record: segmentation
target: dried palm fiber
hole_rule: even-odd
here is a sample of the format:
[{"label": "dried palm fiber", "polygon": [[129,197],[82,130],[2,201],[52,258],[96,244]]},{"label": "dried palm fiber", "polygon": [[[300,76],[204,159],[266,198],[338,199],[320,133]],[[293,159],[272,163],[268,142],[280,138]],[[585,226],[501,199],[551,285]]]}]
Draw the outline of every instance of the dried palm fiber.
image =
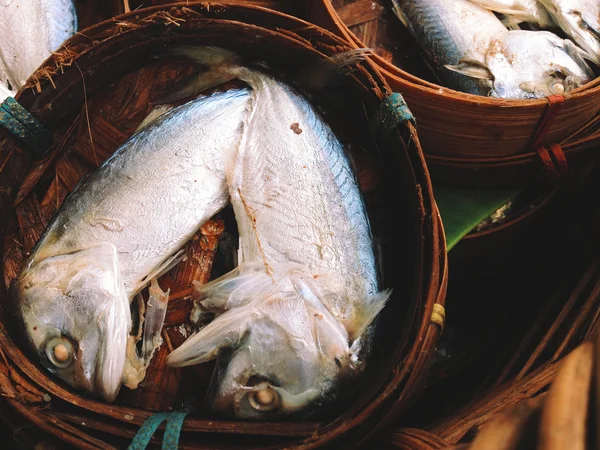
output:
[{"label": "dried palm fiber", "polygon": [[[296,0],[229,0],[228,4],[252,5],[286,13],[301,18],[305,18],[305,4]],[[175,2],[167,0],[116,0],[121,2],[124,6],[127,5],[129,10],[133,11],[140,8],[163,5]],[[122,12],[128,12],[124,8]]]},{"label": "dried palm fiber", "polygon": [[358,48],[374,48],[372,59],[395,91],[402,93],[415,115],[424,151],[434,180],[454,185],[480,187],[510,187],[562,177],[571,168],[584,166],[597,155],[595,149],[600,141],[599,117],[600,105],[600,78],[561,97],[533,100],[511,100],[490,98],[463,93],[435,84],[425,67],[416,44],[391,11],[391,2],[383,0],[310,0],[307,19],[347,39]]},{"label": "dried palm fiber", "polygon": [[[351,48],[348,44],[327,31],[287,15],[256,7],[210,3],[181,4],[143,9],[101,23],[74,37],[29,80],[17,99],[56,136],[49,155],[37,161],[4,132],[0,141],[0,201],[4,280],[1,301],[7,303],[6,284],[14,277],[48,220],[80,178],[107,158],[133,131],[149,110],[157,92],[190,73],[192,68],[182,63],[151,60],[148,56],[157,45],[190,42],[228,47],[251,60],[263,60],[280,73],[293,74]],[[358,64],[334,86],[312,97],[327,113],[327,119],[343,139],[351,138],[373,229],[387,240],[382,255],[385,279],[394,284],[395,292],[378,327],[378,335],[360,394],[340,405],[339,411],[321,422],[288,422],[272,423],[227,421],[216,417],[200,403],[198,412],[185,418],[180,448],[313,448],[324,445],[355,446],[405,409],[421,389],[432,350],[441,331],[446,279],[446,258],[443,232],[415,129],[408,121],[390,129],[372,127],[368,120],[392,92],[369,61]],[[9,311],[3,307],[0,328],[1,367],[8,374],[2,387],[10,407],[45,431],[79,448],[123,448],[153,411],[174,409],[203,397],[211,369],[207,364],[187,370],[163,368],[165,347],[155,359],[142,388],[131,392],[124,390],[112,406],[85,397],[59,383],[23,353],[10,328]],[[236,227],[225,210],[188,245],[188,266],[176,268],[161,280],[162,286],[171,287],[172,299],[163,336],[167,347],[177,347],[183,339],[179,331],[186,322],[191,304],[186,298],[192,277],[204,279],[228,269],[228,261],[215,249],[221,235]],[[397,211],[402,211],[403,220],[391,222]],[[373,138],[380,153],[375,156]]]},{"label": "dried palm fiber", "polygon": [[123,0],[73,0],[76,8],[78,24],[78,30],[82,30],[103,21],[122,13],[123,11]]}]

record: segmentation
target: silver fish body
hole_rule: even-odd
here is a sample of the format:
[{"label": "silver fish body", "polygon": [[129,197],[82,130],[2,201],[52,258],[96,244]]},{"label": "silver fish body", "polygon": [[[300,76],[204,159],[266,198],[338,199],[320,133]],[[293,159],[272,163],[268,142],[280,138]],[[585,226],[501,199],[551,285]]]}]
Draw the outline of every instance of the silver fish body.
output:
[{"label": "silver fish body", "polygon": [[507,17],[502,22],[508,26],[513,26],[522,22],[526,22],[535,25],[541,29],[545,29],[552,26],[554,23],[551,16],[541,3],[537,0],[469,0],[472,2],[484,8],[497,12]]},{"label": "silver fish body", "polygon": [[2,93],[2,87],[13,95],[45,60],[67,39],[77,31],[77,19],[74,5],[72,0],[0,0],[0,101],[7,96],[6,92]]},{"label": "silver fish body", "polygon": [[39,354],[43,364],[72,386],[86,390],[109,401],[114,399],[123,380],[127,341],[131,324],[129,305],[132,298],[149,280],[164,271],[174,253],[185,244],[203,223],[228,202],[222,155],[238,145],[241,138],[242,122],[247,112],[249,97],[248,90],[236,90],[190,102],[165,114],[134,135],[97,170],[81,182],[64,203],[54,222],[48,228],[13,286],[13,294],[17,301],[17,310],[29,342]]},{"label": "silver fish body", "polygon": [[323,401],[335,387],[341,377],[354,371],[355,353],[364,331],[383,306],[390,293],[380,291],[369,224],[362,198],[348,159],[340,142],[306,99],[289,86],[264,74],[238,67],[230,71],[251,86],[253,98],[252,112],[246,121],[241,145],[233,155],[227,168],[228,185],[240,236],[239,266],[234,272],[196,289],[201,306],[219,314],[215,320],[169,355],[168,364],[179,366],[203,362],[215,357],[221,348],[232,347],[233,354],[221,367],[213,388],[212,406],[240,418],[268,418],[299,412]]},{"label": "silver fish body", "polygon": [[[449,87],[474,94],[505,98],[526,99],[544,97],[554,94],[563,94],[591,80],[593,73],[574,44],[546,31],[507,30],[491,12],[467,0],[393,0],[396,5],[396,10],[439,71]],[[458,73],[451,77],[450,72]]]},{"label": "silver fish body", "polygon": [[492,12],[466,0],[393,0],[394,10],[426,54],[427,58],[442,81],[450,87],[477,95],[488,95],[490,88],[487,80],[474,78],[446,69],[444,65],[457,65],[462,60],[479,61],[483,62],[491,41],[495,36],[504,34],[507,30]]},{"label": "silver fish body", "polygon": [[588,54],[585,56],[596,64],[600,66],[600,3],[596,0],[538,0],[549,12],[554,20],[567,35],[568,35]]},{"label": "silver fish body", "polygon": [[491,80],[492,86],[491,96],[505,98],[519,98],[524,99],[545,97],[555,94],[564,94],[592,80],[593,73],[582,57],[576,46],[569,40],[563,40],[553,33],[546,31],[536,31],[514,30],[509,32],[501,38],[493,40],[486,56],[486,66],[492,75]]}]

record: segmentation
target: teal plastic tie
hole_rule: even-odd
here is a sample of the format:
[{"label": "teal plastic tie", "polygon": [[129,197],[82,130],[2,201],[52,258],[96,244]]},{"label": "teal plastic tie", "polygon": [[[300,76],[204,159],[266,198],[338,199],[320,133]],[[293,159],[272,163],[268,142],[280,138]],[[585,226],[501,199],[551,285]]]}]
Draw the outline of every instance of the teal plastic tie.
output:
[{"label": "teal plastic tie", "polygon": [[178,444],[181,430],[184,420],[187,414],[186,412],[172,412],[167,421],[166,428],[164,435],[161,450],[175,450],[178,448]]},{"label": "teal plastic tie", "polygon": [[21,105],[13,97],[8,97],[0,105],[0,126],[3,127],[24,144],[37,156],[43,156],[51,146],[53,141],[52,134],[42,125]]},{"label": "teal plastic tie", "polygon": [[383,105],[385,113],[383,114],[382,123],[387,128],[392,128],[403,122],[409,121],[415,124],[415,119],[402,95],[398,93],[393,93],[384,101]]},{"label": "teal plastic tie", "polygon": [[187,414],[186,412],[177,411],[171,412],[158,413],[148,418],[141,426],[128,448],[128,450],[145,450],[154,434],[160,425],[165,421],[167,421],[161,450],[177,450],[181,429],[185,418]]}]

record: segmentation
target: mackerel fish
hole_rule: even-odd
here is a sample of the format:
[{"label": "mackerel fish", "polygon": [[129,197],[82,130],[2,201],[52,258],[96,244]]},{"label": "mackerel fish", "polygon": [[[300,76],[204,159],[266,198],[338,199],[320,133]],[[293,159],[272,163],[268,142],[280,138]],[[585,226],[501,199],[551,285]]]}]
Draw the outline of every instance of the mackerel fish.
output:
[{"label": "mackerel fish", "polygon": [[176,53],[209,66],[225,80],[235,78],[246,82],[252,89],[252,111],[244,121],[243,137],[239,148],[231,154],[226,167],[228,189],[240,236],[239,265],[234,271],[205,285],[197,285],[195,294],[198,310],[215,312],[216,318],[169,355],[167,363],[176,367],[205,362],[228,350],[219,360],[209,400],[214,409],[245,419],[269,419],[306,410],[329,399],[340,379],[356,373],[363,368],[362,349],[369,336],[370,325],[389,297],[390,290],[380,291],[369,222],[356,179],[342,145],[329,127],[306,99],[288,85],[268,75],[237,64],[235,56],[222,49],[207,47],[180,47]]},{"label": "mackerel fish", "polygon": [[[155,279],[177,262],[177,252],[199,229],[203,223],[228,203],[223,156],[238,146],[242,136],[242,123],[248,112],[250,97],[248,90],[233,90],[193,101],[164,114],[131,137],[98,169],[82,181],[64,202],[57,216],[44,233],[11,290],[26,339],[45,367],[70,385],[110,401],[114,401],[122,383],[134,388],[142,378],[164,318],[166,294],[161,291]],[[130,303],[136,294],[152,280],[151,295],[157,307],[146,315],[144,334],[142,361],[132,352]]]},{"label": "mackerel fish", "polygon": [[581,50],[570,40],[564,40],[549,31],[507,30],[493,13],[467,0],[393,0],[394,10],[419,44],[443,81],[451,88],[477,95],[505,98],[528,99],[544,97],[555,94],[563,94],[590,81],[593,77],[592,71],[583,58]]}]

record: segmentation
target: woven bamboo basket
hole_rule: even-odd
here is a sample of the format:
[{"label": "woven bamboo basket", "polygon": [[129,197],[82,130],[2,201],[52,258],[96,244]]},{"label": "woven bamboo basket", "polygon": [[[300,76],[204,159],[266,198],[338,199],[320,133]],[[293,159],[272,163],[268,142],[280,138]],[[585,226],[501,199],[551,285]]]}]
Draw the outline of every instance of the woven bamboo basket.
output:
[{"label": "woven bamboo basket", "polygon": [[123,12],[124,5],[123,0],[74,0],[74,4],[76,8],[78,26],[78,30],[82,30],[110,18]]},{"label": "woven bamboo basket", "polygon": [[436,84],[424,67],[417,45],[390,10],[390,2],[383,0],[310,0],[307,19],[345,38],[358,48],[374,48],[373,60],[393,89],[403,94],[416,118],[421,140],[434,181],[470,187],[512,187],[557,177],[567,173],[569,167],[584,167],[590,159],[598,158],[596,148],[599,142],[600,78],[571,92],[563,98],[556,97],[536,100],[508,100],[483,97],[459,92]]},{"label": "woven bamboo basket", "polygon": [[[262,7],[292,15],[300,18],[304,18],[305,12],[305,6],[304,2],[299,2],[295,0],[229,0],[227,4],[252,5]],[[128,0],[129,9],[133,11],[137,9],[153,6],[165,5],[174,2],[167,0]],[[116,0],[119,1],[123,4],[123,0]]]},{"label": "woven bamboo basket", "polygon": [[[325,30],[296,18],[259,7],[189,2],[142,9],[93,26],[70,39],[32,77],[16,99],[54,135],[54,143],[45,157],[37,159],[2,129],[0,133],[0,230],[2,234],[3,280],[0,297],[2,304],[0,322],[0,390],[10,408],[45,432],[79,448],[98,449],[124,448],[147,418],[157,411],[168,411],[196,403],[197,411],[188,415],[183,426],[179,448],[314,448],[325,445],[354,447],[406,409],[421,390],[432,351],[441,331],[446,281],[446,256],[443,232],[416,132],[410,121],[385,130],[374,131],[365,117],[378,112],[391,90],[370,62],[358,63],[337,85],[311,97],[343,140],[348,138],[359,151],[356,155],[357,172],[375,233],[386,239],[382,255],[384,281],[394,286],[394,294],[382,316],[364,380],[337,410],[318,422],[248,422],[225,420],[206,410],[202,402],[213,366],[203,365],[184,370],[164,367],[164,357],[184,340],[178,329],[187,322],[191,305],[186,299],[192,279],[206,281],[229,264],[218,248],[231,241],[232,217],[226,211],[209,222],[187,246],[188,259],[161,279],[161,285],[172,288],[163,337],[166,344],[160,348],[142,385],[134,392],[123,388],[114,404],[106,404],[76,393],[45,372],[22,348],[14,333],[6,288],[52,216],[80,178],[112,154],[150,111],[156,94],[194,69],[182,62],[151,59],[150,55],[158,45],[190,42],[231,48],[250,60],[263,61],[280,74],[293,74],[351,48],[349,44]],[[381,156],[373,157],[374,139]],[[395,220],[400,210],[402,221]]]},{"label": "woven bamboo basket", "polygon": [[498,223],[488,225],[480,230],[474,230],[459,241],[449,254],[449,262],[452,268],[453,278],[470,279],[483,276],[494,278],[503,277],[506,266],[513,267],[522,264],[534,264],[541,258],[545,258],[543,246],[552,246],[556,240],[556,230],[568,227],[571,219],[573,205],[582,194],[587,185],[586,181],[590,174],[590,170],[582,170],[558,184],[543,185],[532,189],[522,191],[513,201],[514,205],[505,218]]},{"label": "woven bamboo basket", "polygon": [[[564,251],[560,252],[558,241],[553,253],[559,253],[549,265],[532,268],[531,273],[542,272],[535,279],[530,272],[523,274],[531,286],[519,284],[513,288],[513,300],[504,295],[509,318],[505,320],[487,304],[484,309],[494,318],[496,339],[488,341],[476,351],[476,362],[455,375],[448,384],[454,388],[454,395],[439,396],[440,389],[431,395],[425,394],[407,416],[415,417],[419,411],[424,411],[421,420],[410,424],[419,428],[418,432],[400,427],[381,438],[397,448],[427,449],[432,448],[496,449],[545,448],[596,448],[595,422],[598,416],[598,349],[600,334],[600,262],[598,258],[600,211],[597,207],[583,208],[593,197],[600,183],[596,170],[585,183],[587,195],[582,195],[574,210],[579,210],[580,214],[573,214],[571,229],[563,234]],[[444,412],[432,412],[432,408],[445,400],[454,404]],[[465,309],[455,304],[453,317],[462,313]],[[450,286],[448,301],[457,303]],[[548,438],[562,445],[555,447],[548,446]],[[497,302],[497,296],[490,295],[485,301]],[[447,327],[454,326],[449,319]]]}]

